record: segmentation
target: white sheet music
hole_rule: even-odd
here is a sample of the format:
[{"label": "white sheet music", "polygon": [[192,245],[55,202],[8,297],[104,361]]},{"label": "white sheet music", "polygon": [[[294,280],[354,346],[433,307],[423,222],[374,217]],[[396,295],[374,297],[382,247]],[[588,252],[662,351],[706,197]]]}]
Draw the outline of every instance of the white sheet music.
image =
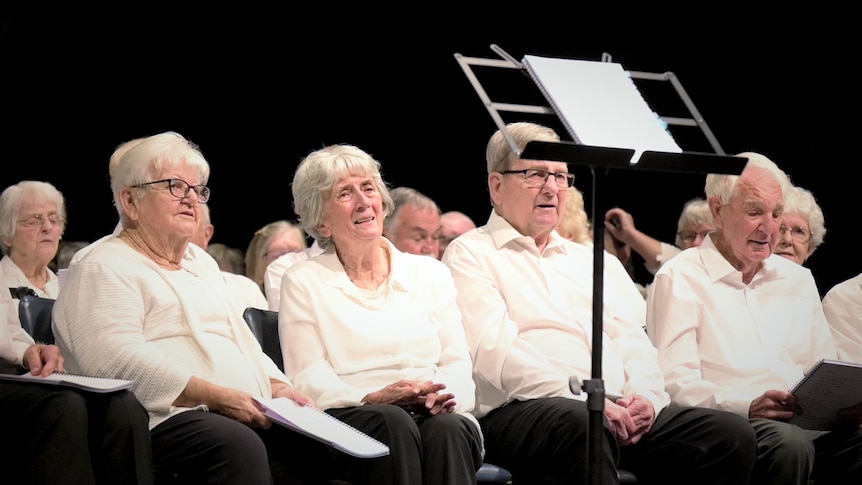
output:
[{"label": "white sheet music", "polygon": [[666,128],[665,123],[652,111],[627,73],[616,63],[541,57],[528,55],[523,60],[524,66],[564,124],[575,142],[592,146],[635,149],[635,162],[644,150],[678,153],[683,152]]}]

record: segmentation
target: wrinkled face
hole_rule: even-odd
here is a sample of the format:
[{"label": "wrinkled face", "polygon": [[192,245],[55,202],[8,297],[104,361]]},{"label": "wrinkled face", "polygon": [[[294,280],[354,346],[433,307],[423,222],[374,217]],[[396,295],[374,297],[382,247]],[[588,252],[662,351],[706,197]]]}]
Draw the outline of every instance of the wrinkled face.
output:
[{"label": "wrinkled face", "polygon": [[738,193],[728,204],[724,205],[714,197],[710,198],[710,205],[717,227],[721,232],[722,245],[719,249],[736,268],[742,271],[755,267],[772,253],[772,239],[778,232],[783,210],[783,196],[779,183],[771,179],[763,169],[744,170],[738,181]]},{"label": "wrinkled face", "polygon": [[684,228],[679,234],[681,245],[681,249],[687,249],[691,247],[696,247],[702,244],[703,241],[709,233],[715,229],[712,225],[705,223],[698,224],[690,224],[684,227]]},{"label": "wrinkled face", "polygon": [[807,220],[801,214],[793,213],[784,213],[781,220],[781,226],[775,236],[776,238],[774,252],[801,265],[805,262],[810,254],[810,248],[811,234]]},{"label": "wrinkled face", "polygon": [[400,250],[407,253],[437,257],[439,250],[440,213],[433,207],[419,209],[413,204],[406,204],[400,208],[391,234],[387,234],[387,238]]},{"label": "wrinkled face", "polygon": [[[127,213],[132,220],[136,221],[139,230],[153,235],[159,239],[175,240],[188,242],[194,237],[199,229],[201,213],[199,198],[195,190],[189,190],[185,197],[178,197],[171,192],[168,182],[160,182],[146,186],[144,197],[140,199],[133,197],[124,197],[124,205]],[[191,168],[184,166],[167,168],[152,180],[179,179],[184,181],[191,186],[196,186],[202,183]],[[136,190],[131,187],[126,190]]]},{"label": "wrinkled face", "polygon": [[16,261],[28,261],[37,265],[46,267],[56,254],[62,233],[63,222],[59,218],[57,204],[37,201],[31,198],[25,198],[20,207],[19,216],[14,235],[5,242],[10,248],[10,256]]},{"label": "wrinkled face", "polygon": [[[540,246],[545,244],[550,233],[556,228],[564,213],[567,194],[567,188],[559,187],[552,176],[548,177],[542,186],[530,186],[521,174],[504,174],[492,171],[489,175],[489,190],[499,215],[505,219],[522,234],[534,238]],[[568,169],[565,162],[540,161],[519,159],[510,170],[536,169],[556,173],[566,173]]]},{"label": "wrinkled face", "polygon": [[323,237],[330,237],[337,247],[348,247],[356,241],[377,239],[382,235],[383,227],[383,219],[382,198],[371,176],[358,176],[352,175],[343,178],[336,183],[326,199],[324,220],[318,230]]}]

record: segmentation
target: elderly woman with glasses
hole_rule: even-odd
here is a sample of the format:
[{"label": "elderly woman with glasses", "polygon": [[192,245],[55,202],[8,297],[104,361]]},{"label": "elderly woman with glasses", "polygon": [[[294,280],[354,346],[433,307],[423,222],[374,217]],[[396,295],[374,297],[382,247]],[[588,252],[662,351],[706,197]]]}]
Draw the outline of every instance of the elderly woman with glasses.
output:
[{"label": "elderly woman with glasses", "polygon": [[[37,484],[60,483],[93,484],[123,483],[149,485],[153,480],[146,412],[130,391],[105,394],[88,393],[62,387],[3,381],[0,385],[0,468],[6,476],[16,477],[16,482]],[[0,197],[0,238],[5,256],[0,263],[0,359],[4,372],[47,376],[64,369],[64,356],[56,345],[35,341],[20,324],[17,301],[7,288],[27,287],[43,298],[56,298],[60,292],[57,277],[48,267],[58,248],[58,242],[65,226],[65,206],[62,194],[49,182],[23,181],[5,189]]]},{"label": "elderly woman with glasses", "polygon": [[774,253],[803,265],[807,260],[822,243],[826,232],[823,213],[815,198],[811,192],[801,187],[796,186],[784,197],[784,211],[782,217],[782,222],[776,235]]},{"label": "elderly woman with glasses", "polygon": [[6,278],[0,283],[5,288],[30,287],[39,297],[55,299],[59,293],[59,280],[56,274],[49,268],[49,264],[57,254],[59,243],[65,228],[66,212],[63,195],[51,183],[27,180],[6,188],[0,196],[0,240],[4,256],[0,263]]},{"label": "elderly woman with glasses", "polygon": [[279,328],[286,371],[298,388],[308,392],[320,408],[390,446],[390,455],[380,459],[359,461],[344,455],[336,457],[348,473],[337,477],[355,483],[432,485],[476,483],[476,472],[482,464],[483,443],[477,420],[470,414],[475,404],[471,362],[459,310],[456,305],[454,283],[447,268],[435,258],[401,252],[382,235],[384,220],[395,206],[380,173],[378,162],[361,149],[348,145],[332,145],[309,154],[297,168],[292,185],[294,204],[302,227],[316,239],[324,253],[293,264],[285,272],[280,289]]},{"label": "elderly woman with glasses", "polygon": [[102,242],[70,269],[63,290],[54,307],[56,340],[66,356],[66,367],[73,372],[132,380],[134,393],[148,412],[155,471],[188,482],[216,484],[255,483],[329,483],[329,449],[317,441],[283,427],[272,427],[255,400],[286,397],[300,404],[311,404],[309,397],[293,388],[290,382],[263,351],[242,316],[243,306],[228,288],[215,260],[191,241],[198,230],[202,204],[212,195],[206,184],[211,169],[196,146],[176,133],[161,133],[142,140],[122,156],[110,182],[123,230]]}]

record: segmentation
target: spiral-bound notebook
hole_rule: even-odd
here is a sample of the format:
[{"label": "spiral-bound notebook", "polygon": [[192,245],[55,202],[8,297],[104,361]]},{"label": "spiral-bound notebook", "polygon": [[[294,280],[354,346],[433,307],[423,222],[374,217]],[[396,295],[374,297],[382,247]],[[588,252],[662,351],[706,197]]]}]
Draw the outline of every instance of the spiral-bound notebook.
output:
[{"label": "spiral-bound notebook", "polygon": [[839,425],[840,421],[837,416],[837,412],[841,409],[852,407],[862,402],[862,364],[824,359],[819,361],[808,370],[805,374],[789,391],[797,398],[803,414],[794,416],[789,422],[803,428],[815,430],[829,430]]},{"label": "spiral-bound notebook", "polygon": [[133,381],[118,379],[86,376],[64,373],[54,373],[46,377],[34,376],[28,373],[18,375],[16,374],[0,374],[0,380],[6,380],[47,385],[63,386],[92,392],[103,393],[113,392],[132,388]]},{"label": "spiral-bound notebook", "polygon": [[290,399],[285,398],[265,399],[254,398],[264,407],[264,414],[273,422],[288,427],[313,438],[328,444],[341,451],[357,457],[371,458],[389,455],[389,447],[346,423],[316,408],[309,406],[302,406]]}]

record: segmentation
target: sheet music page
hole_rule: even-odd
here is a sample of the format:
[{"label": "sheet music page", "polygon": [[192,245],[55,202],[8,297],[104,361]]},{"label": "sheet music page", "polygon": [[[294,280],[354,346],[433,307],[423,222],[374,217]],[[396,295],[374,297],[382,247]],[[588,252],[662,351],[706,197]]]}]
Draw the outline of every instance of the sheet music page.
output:
[{"label": "sheet music page", "polygon": [[803,428],[815,430],[829,430],[840,423],[836,415],[838,410],[854,406],[862,401],[862,365],[858,364],[831,360],[823,360],[811,368],[800,381],[789,391],[796,396],[803,411],[802,415],[795,416],[790,422]]},{"label": "sheet music page", "polygon": [[651,110],[629,75],[617,63],[551,58],[528,55],[523,60],[524,66],[577,143],[593,146],[636,149],[635,160],[639,158],[642,151],[649,150],[676,153],[682,153],[681,149],[667,130],[664,122]]},{"label": "sheet music page", "polygon": [[389,447],[346,423],[316,408],[309,406],[302,406],[290,399],[285,398],[265,399],[254,398],[265,408],[265,414],[274,422],[293,429],[330,445],[346,453],[359,457],[370,458],[389,455]]}]

